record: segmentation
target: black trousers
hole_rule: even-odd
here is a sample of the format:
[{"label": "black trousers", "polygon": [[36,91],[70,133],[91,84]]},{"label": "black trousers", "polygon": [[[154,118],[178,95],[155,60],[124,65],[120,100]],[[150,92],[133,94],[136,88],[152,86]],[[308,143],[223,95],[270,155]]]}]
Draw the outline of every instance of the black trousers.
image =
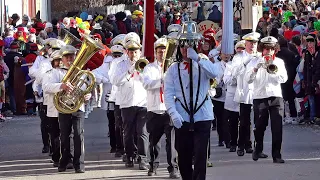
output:
[{"label": "black trousers", "polygon": [[41,122],[41,125],[40,123],[42,137],[43,145],[49,147],[50,143],[49,145],[49,123],[46,115],[47,113],[47,106],[42,104],[42,102],[39,107],[39,114]]},{"label": "black trousers", "polygon": [[172,134],[174,130],[172,125],[170,125],[170,117],[167,113],[161,114],[157,114],[152,112],[148,112],[147,117],[148,117],[147,126],[147,130],[149,133],[149,138],[150,146],[149,144],[150,154],[150,166],[157,168],[159,165],[159,156],[161,147],[161,143],[160,140],[163,134],[165,134],[166,138],[166,148],[168,168],[167,168],[169,172],[172,172],[176,167],[177,169],[177,165],[174,161],[175,157],[176,158],[173,154],[175,150],[173,149],[174,139],[173,141],[174,135]]},{"label": "black trousers", "polygon": [[[225,139],[228,139],[230,136],[230,145],[233,146],[237,146],[238,136],[239,118],[239,112],[235,112],[231,111],[225,109],[224,112],[224,121],[228,123],[228,129],[227,127],[226,131],[229,132],[229,137]],[[225,141],[226,143],[229,141]]]},{"label": "black trousers", "polygon": [[108,125],[109,129],[110,139],[110,145],[112,149],[116,149],[116,138],[115,127],[116,129],[115,122],[115,118],[114,111],[112,110],[107,110]]},{"label": "black trousers", "polygon": [[123,123],[122,119],[121,112],[119,105],[115,105],[114,113],[115,123],[115,133],[116,147],[116,151],[119,152],[123,153],[124,151],[123,133]]},{"label": "black trousers", "polygon": [[[183,180],[206,180],[207,154],[208,150],[207,148],[209,143],[208,142],[210,136],[211,126],[211,121],[201,121],[194,124],[194,131],[189,130],[190,123],[184,122],[182,127],[179,129],[175,129],[176,140],[175,143],[176,149],[178,153],[178,163],[181,175]],[[194,170],[192,167],[192,160],[194,156]]]},{"label": "black trousers", "polygon": [[240,115],[239,120],[240,118],[239,134],[238,145],[240,149],[249,148],[253,147],[252,146],[251,137],[251,119],[250,117],[251,113],[251,109],[252,105],[250,104],[248,104],[240,103]]},{"label": "black trousers", "polygon": [[47,117],[49,123],[50,129],[50,138],[52,149],[52,160],[55,162],[59,162],[60,158],[60,131],[58,117]]},{"label": "black trousers", "polygon": [[258,152],[262,152],[263,151],[263,147],[264,133],[268,125],[269,115],[270,117],[271,124],[272,140],[272,157],[275,158],[281,158],[282,131],[282,121],[284,108],[283,99],[279,97],[268,97],[270,98],[258,99],[254,99],[253,103],[254,111],[254,122],[255,126],[254,133],[256,144],[255,150]]},{"label": "black trousers", "polygon": [[216,118],[217,130],[219,141],[219,143],[223,142],[228,143],[230,140],[230,136],[228,131],[228,124],[225,120],[223,116],[224,116],[224,102],[216,101],[217,100],[212,100],[214,106],[213,109],[214,114]]},{"label": "black trousers", "polygon": [[[148,145],[149,141],[149,137],[148,133],[146,129],[147,114],[147,110],[145,107],[141,107],[133,106],[134,107],[124,108],[121,109],[121,113],[123,121],[124,137],[124,143],[125,151],[128,160],[133,158],[135,154],[135,150],[137,149],[138,156],[139,156],[138,160],[143,162],[147,162]],[[135,137],[134,139],[135,133],[137,137],[137,148],[134,141]]]},{"label": "black trousers", "polygon": [[293,98],[289,98],[288,100],[290,113],[290,117],[297,117],[297,112],[295,104],[294,97]]},{"label": "black trousers", "polygon": [[60,161],[60,167],[66,167],[69,161],[71,155],[70,154],[70,135],[73,127],[74,132],[73,136],[74,146],[74,151],[73,164],[75,168],[75,169],[80,168],[80,169],[84,169],[84,112],[78,112],[70,114],[63,114],[59,113],[60,136],[61,140],[61,153],[62,155]]}]

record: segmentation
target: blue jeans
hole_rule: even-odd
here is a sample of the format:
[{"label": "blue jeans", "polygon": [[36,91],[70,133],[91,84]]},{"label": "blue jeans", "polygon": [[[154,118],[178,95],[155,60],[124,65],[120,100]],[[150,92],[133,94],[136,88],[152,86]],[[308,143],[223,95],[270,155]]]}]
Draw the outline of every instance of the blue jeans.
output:
[{"label": "blue jeans", "polygon": [[315,118],[316,112],[315,102],[314,95],[308,95],[309,104],[310,114],[310,119],[313,120]]}]

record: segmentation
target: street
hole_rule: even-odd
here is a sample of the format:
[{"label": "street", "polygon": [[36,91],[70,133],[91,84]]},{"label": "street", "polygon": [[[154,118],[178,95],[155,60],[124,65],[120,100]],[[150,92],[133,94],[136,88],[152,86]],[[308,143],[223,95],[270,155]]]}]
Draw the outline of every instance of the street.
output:
[{"label": "street", "polygon": [[[73,170],[68,170],[64,173],[58,173],[56,168],[53,167],[49,156],[41,153],[42,147],[40,128],[40,119],[34,116],[30,117],[24,116],[16,117],[0,124],[0,179],[21,179],[25,180],[34,179],[40,180],[45,179],[56,180],[61,179],[65,180],[74,179],[83,180],[87,179],[94,180],[109,179],[113,180],[132,179],[168,179],[168,173],[166,169],[165,156],[165,151],[162,147],[161,154],[162,163],[159,170],[158,176],[148,177],[147,172],[139,170],[137,165],[133,168],[125,168],[124,163],[109,153],[108,124],[105,112],[99,109],[95,109],[85,121],[85,158],[86,172],[83,174],[75,174]],[[260,159],[255,163],[251,158],[251,154],[246,154],[242,157],[238,157],[236,153],[231,153],[223,147],[217,147],[217,136],[216,132],[212,131],[211,140],[211,162],[213,162],[213,167],[207,169],[207,179],[212,180],[301,180],[319,180],[320,174],[320,128],[315,126],[299,125],[284,125],[283,147],[282,154],[287,163],[283,164],[276,164],[272,163],[271,152],[271,141],[270,128],[267,129],[265,139],[265,148],[264,152],[269,155],[269,159]],[[163,147],[164,147],[164,140],[162,139]]]}]

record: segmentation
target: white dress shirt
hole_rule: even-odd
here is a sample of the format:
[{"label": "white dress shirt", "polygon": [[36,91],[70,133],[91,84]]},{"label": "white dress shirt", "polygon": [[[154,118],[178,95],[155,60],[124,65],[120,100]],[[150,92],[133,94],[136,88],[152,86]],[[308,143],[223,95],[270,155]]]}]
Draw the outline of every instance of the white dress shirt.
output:
[{"label": "white dress shirt", "polygon": [[[52,71],[46,80],[43,84],[43,89],[44,93],[53,94],[57,93],[63,90],[61,88],[62,83],[61,82],[68,70],[64,69],[56,68],[58,69],[52,69]],[[83,112],[85,112],[85,107],[83,103],[79,110]]]},{"label": "white dress shirt", "polygon": [[251,83],[253,83],[254,88],[253,91],[253,99],[262,99],[272,97],[282,97],[282,93],[281,84],[286,82],[288,78],[286,69],[284,63],[282,59],[276,57],[274,60],[274,64],[278,67],[278,71],[274,74],[269,74],[266,69],[262,67],[257,70],[259,71],[255,72],[254,73],[254,68],[257,67],[258,62],[259,63],[264,62],[264,61],[263,57],[258,58],[253,58],[247,66],[247,70],[245,74],[245,78],[246,82]]},{"label": "white dress shirt", "polygon": [[147,91],[147,111],[150,111],[159,114],[163,114],[166,110],[163,97],[163,89],[161,81],[162,72],[162,68],[160,63],[156,60],[155,61],[149,64],[144,68],[143,75],[143,86]]},{"label": "white dress shirt", "polygon": [[116,64],[115,67],[115,71],[109,74],[110,82],[114,85],[118,86],[119,92],[120,93],[116,96],[119,97],[119,102],[120,108],[126,108],[135,106],[142,107],[146,107],[146,101],[147,95],[146,91],[143,86],[142,83],[143,80],[141,75],[137,72],[132,73],[134,74],[129,74],[129,70],[132,65],[133,65],[126,55],[123,55],[120,59]]},{"label": "white dress shirt", "polygon": [[237,85],[234,100],[235,102],[247,104],[252,104],[253,102],[253,96],[252,98],[253,90],[253,84],[248,84],[247,80],[246,82],[244,78],[244,77],[246,70],[246,66],[252,59],[256,57],[256,55],[250,54],[245,51],[242,51],[244,52],[235,55],[232,61],[233,70],[232,71],[232,76],[237,78]]},{"label": "white dress shirt", "polygon": [[224,72],[223,81],[227,90],[225,100],[224,109],[235,112],[239,112],[240,108],[240,107],[239,103],[234,101],[235,91],[236,93],[237,82],[237,78],[232,76],[232,63],[231,61],[226,64],[226,67]]},{"label": "white dress shirt", "polygon": [[[190,101],[190,83],[189,74],[185,64],[181,63],[179,68],[177,62],[171,65],[166,73],[164,83],[164,95],[165,105],[167,109],[168,114],[170,114],[178,112],[182,117],[185,122],[190,122],[190,116],[185,110],[182,106],[180,102],[175,99],[178,99],[189,109],[188,105]],[[200,108],[194,115],[194,122],[212,120],[214,119],[211,100],[207,96],[210,85],[209,80],[221,75],[223,72],[221,71],[220,64],[212,62],[206,59],[201,59],[199,62],[193,61],[192,65],[193,71],[193,84],[194,92],[193,96],[194,104],[193,106],[195,107],[197,91],[198,90],[199,68],[201,68],[201,74],[199,94],[197,105],[197,109],[203,101],[204,103]],[[181,74],[182,88],[179,81],[178,68]],[[187,104],[185,105],[181,87],[184,92]]]},{"label": "white dress shirt", "polygon": [[[112,56],[107,56],[105,59],[103,64],[99,67],[92,71],[96,78],[96,83],[99,84],[103,83],[103,91],[101,97],[102,97],[101,102],[101,108],[105,110],[114,110],[114,104],[112,103],[108,103],[106,100],[106,95],[110,95],[112,87],[112,85],[110,82],[108,73],[111,65],[112,60],[113,60]],[[109,99],[108,100],[109,102]]]}]

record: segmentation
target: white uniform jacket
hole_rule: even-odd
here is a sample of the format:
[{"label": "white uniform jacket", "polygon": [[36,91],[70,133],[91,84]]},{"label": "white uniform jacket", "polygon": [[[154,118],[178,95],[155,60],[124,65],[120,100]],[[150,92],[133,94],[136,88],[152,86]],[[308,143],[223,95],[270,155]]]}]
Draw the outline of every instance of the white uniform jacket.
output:
[{"label": "white uniform jacket", "polygon": [[116,70],[117,72],[117,64],[120,60],[121,62],[121,58],[115,58],[117,59],[113,59],[113,61],[111,63],[110,68],[108,74],[110,83],[112,84],[112,87],[109,99],[110,102],[115,102],[115,105],[120,105],[120,101],[119,103],[120,98],[118,97],[120,92],[118,86],[114,85],[110,80],[110,79],[111,74],[115,73]]},{"label": "white uniform jacket", "polygon": [[282,59],[276,57],[274,60],[274,64],[278,67],[278,71],[274,74],[269,74],[266,69],[262,67],[257,70],[259,71],[255,72],[253,70],[257,65],[259,63],[264,62],[263,56],[259,58],[254,59],[248,64],[246,73],[245,74],[245,80],[249,83],[253,83],[254,87],[253,92],[253,99],[260,99],[272,97],[282,97],[282,93],[281,84],[286,82],[288,78],[286,69],[284,63]]},{"label": "white uniform jacket", "polygon": [[45,56],[38,55],[35,60],[33,64],[29,69],[29,76],[32,78],[36,78],[39,74],[39,72],[38,74],[41,62],[49,58],[43,57]]},{"label": "white uniform jacket", "polygon": [[253,95],[253,84],[249,84],[244,80],[244,76],[246,71],[246,66],[252,59],[256,58],[256,56],[249,54],[245,51],[242,51],[244,52],[235,55],[232,61],[233,70],[232,71],[232,76],[236,78],[237,78],[237,86],[234,99],[235,102],[247,104],[252,104],[253,102],[252,93]]},{"label": "white uniform jacket", "polygon": [[110,93],[111,93],[112,85],[110,82],[108,73],[113,59],[111,56],[107,56],[105,59],[104,63],[99,67],[96,69],[92,71],[96,78],[96,83],[101,84],[102,82],[103,86],[103,89],[101,103],[101,108],[105,110],[114,110],[114,106],[113,103],[108,103],[107,100],[109,101],[109,98],[107,98],[106,99],[106,94],[109,97]]},{"label": "white uniform jacket", "polygon": [[132,63],[128,58],[126,55],[123,55],[118,62],[116,62],[114,70],[109,74],[110,82],[114,85],[118,86],[119,92],[117,96],[119,101],[120,108],[126,108],[135,106],[142,107],[146,107],[146,95],[147,97],[146,91],[143,86],[142,83],[143,80],[141,75],[137,72],[133,74],[129,74],[129,70],[132,65]]},{"label": "white uniform jacket", "polygon": [[[224,61],[220,61],[217,60],[216,59],[215,64],[220,65],[217,67],[219,67],[221,72],[223,72],[220,75],[215,78],[215,79],[218,83],[217,88],[222,88],[222,95],[219,97],[218,98],[212,97],[212,99],[220,102],[225,102],[226,92],[226,86],[223,81],[224,72],[226,67],[226,62]],[[215,93],[214,94],[215,96]]]},{"label": "white uniform jacket", "polygon": [[42,88],[44,75],[50,70],[52,69],[52,67],[51,63],[49,59],[43,59],[39,65],[39,68],[38,66],[36,77],[32,87],[33,87],[33,91],[37,91],[40,95],[42,92],[43,96],[42,100],[44,105],[48,105],[47,102],[48,96],[47,94],[43,92]]},{"label": "white uniform jacket", "polygon": [[[186,110],[183,108],[182,104],[188,109],[190,109],[188,105],[190,101],[190,83],[189,74],[185,64],[181,63],[175,63],[171,65],[166,73],[164,83],[164,95],[165,105],[167,109],[168,114],[172,114],[172,112],[178,112],[186,122],[190,122],[190,117]],[[201,59],[198,63],[194,60],[192,65],[193,71],[193,91],[194,109],[201,107],[194,115],[194,122],[212,120],[214,119],[211,100],[208,96],[208,92],[210,84],[209,80],[222,75],[223,71],[222,73],[219,63],[213,63],[206,59]],[[198,100],[197,102],[196,98],[198,87],[199,71],[200,67],[200,74],[201,74]],[[182,86],[180,85],[178,71],[180,71],[181,75]],[[183,95],[182,91],[182,87],[184,91],[186,103],[185,104]],[[203,105],[200,107],[201,103]]]},{"label": "white uniform jacket", "polygon": [[156,59],[155,61],[149,64],[144,68],[143,75],[143,86],[147,91],[147,111],[150,111],[159,114],[163,114],[166,110],[163,97],[163,87],[161,81],[162,72],[162,68],[160,64]]},{"label": "white uniform jacket", "polygon": [[[54,105],[53,101],[55,93],[47,93],[49,92],[44,90],[43,95],[44,93],[45,98],[45,102],[47,106],[47,114],[45,114],[49,117],[58,117],[58,112]],[[47,83],[50,83],[51,77],[54,71],[53,72],[53,67],[52,69],[48,71],[44,74],[43,75],[42,81],[43,81],[42,85],[45,89]]]},{"label": "white uniform jacket", "polygon": [[[67,71],[66,69],[62,69],[58,68],[59,69],[52,69],[51,73],[50,74],[46,80],[43,84],[43,89],[44,93],[53,94],[53,95],[58,92],[62,91],[61,87],[60,89],[62,83],[61,82]],[[84,103],[80,108],[79,110],[83,112],[85,112],[85,110]]]},{"label": "white uniform jacket", "polygon": [[233,76],[232,75],[232,63],[231,61],[226,64],[226,67],[224,72],[223,81],[227,90],[225,100],[224,109],[235,112],[239,112],[240,108],[240,104],[239,103],[234,101],[235,91],[236,93],[237,82],[237,78]]}]

